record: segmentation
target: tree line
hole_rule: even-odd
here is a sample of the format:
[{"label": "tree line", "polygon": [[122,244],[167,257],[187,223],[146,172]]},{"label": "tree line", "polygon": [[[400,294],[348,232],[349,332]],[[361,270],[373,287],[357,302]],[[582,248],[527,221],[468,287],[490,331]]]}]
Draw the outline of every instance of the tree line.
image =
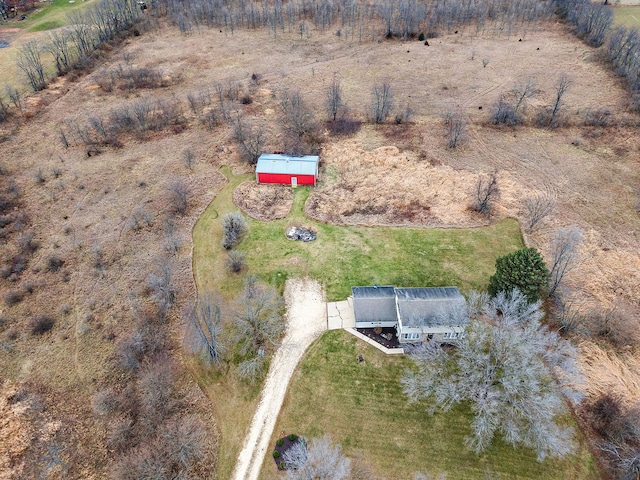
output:
[{"label": "tree line", "polygon": [[43,90],[54,75],[47,70],[45,56],[50,55],[55,66],[55,76],[62,76],[74,70],[81,70],[92,65],[98,51],[103,45],[140,32],[133,27],[141,17],[141,10],[134,0],[102,0],[93,7],[81,12],[73,12],[68,17],[68,26],[64,29],[59,29],[50,33],[45,43],[33,40],[27,42],[19,48],[15,64],[24,75],[30,88],[34,91]]},{"label": "tree line", "polygon": [[577,36],[593,47],[601,47],[602,57],[612,68],[614,72],[625,78],[631,95],[633,99],[633,105],[636,110],[640,110],[640,33],[636,27],[613,26],[613,13],[609,5],[600,3],[594,3],[587,0],[555,0],[557,14],[569,24]]},{"label": "tree line", "polygon": [[365,3],[352,0],[322,0],[316,2],[309,0],[262,2],[248,1],[232,2],[221,0],[196,0],[189,2],[180,2],[176,0],[158,0],[154,5],[185,33],[198,28],[224,28],[232,32],[239,28],[267,28],[276,35],[280,32],[300,31],[302,36],[306,31],[305,23],[310,22],[317,30],[324,31],[330,28],[338,28],[338,33],[346,38],[372,34],[379,37],[381,31],[386,38],[396,37],[405,39],[417,37],[421,32],[428,36],[436,36],[442,32],[472,24],[476,25],[477,31],[483,31],[489,25],[495,25],[497,31],[512,32],[514,28],[550,17],[552,13],[551,3],[523,0],[514,3],[505,0],[483,1],[458,0],[447,2],[427,2],[416,0],[380,0]]}]

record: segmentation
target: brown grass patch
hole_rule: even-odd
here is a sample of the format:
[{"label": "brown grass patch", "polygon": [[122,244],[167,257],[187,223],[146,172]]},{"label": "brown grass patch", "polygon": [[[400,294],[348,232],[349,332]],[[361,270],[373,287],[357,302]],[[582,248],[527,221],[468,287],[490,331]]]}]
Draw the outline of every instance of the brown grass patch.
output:
[{"label": "brown grass patch", "polygon": [[252,218],[263,221],[285,218],[289,213],[293,204],[293,191],[291,187],[280,185],[264,185],[253,182],[243,182],[235,190],[233,196],[233,202],[243,211]]},{"label": "brown grass patch", "polygon": [[[445,165],[433,166],[409,150],[402,152],[395,146],[379,147],[372,151],[365,151],[359,140],[346,140],[326,147],[323,154],[324,170],[322,185],[311,193],[306,208],[309,215],[316,219],[344,224],[364,224],[471,227],[486,224],[487,220],[469,210],[479,175],[465,170],[457,170]],[[508,177],[505,173],[501,177],[502,203],[508,206],[516,194]],[[509,212],[504,206],[501,210],[502,216]]]},{"label": "brown grass patch", "polygon": [[640,397],[640,359],[632,352],[620,354],[605,350],[592,342],[587,341],[580,343],[580,367],[589,380],[585,386],[585,393],[593,399],[608,393],[619,395],[624,399],[627,406],[633,405]]}]

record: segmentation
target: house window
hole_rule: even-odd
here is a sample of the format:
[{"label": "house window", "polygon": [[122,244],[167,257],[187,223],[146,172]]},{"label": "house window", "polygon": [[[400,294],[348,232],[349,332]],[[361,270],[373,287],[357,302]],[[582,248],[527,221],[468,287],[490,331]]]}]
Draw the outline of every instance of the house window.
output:
[{"label": "house window", "polygon": [[443,335],[443,339],[454,339],[458,338],[459,334],[456,332],[445,332]]},{"label": "house window", "polygon": [[407,333],[403,334],[404,339],[411,340],[418,339],[420,338],[420,334],[418,333]]}]

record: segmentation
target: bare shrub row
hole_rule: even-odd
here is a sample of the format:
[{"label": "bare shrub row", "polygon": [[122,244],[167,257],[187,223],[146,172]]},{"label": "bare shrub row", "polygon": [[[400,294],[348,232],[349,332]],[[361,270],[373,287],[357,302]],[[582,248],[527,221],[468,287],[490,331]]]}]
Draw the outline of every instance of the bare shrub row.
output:
[{"label": "bare shrub row", "polygon": [[66,125],[67,130],[61,129],[61,135],[64,144],[69,145],[73,139],[87,146],[109,145],[121,148],[122,144],[119,137],[126,134],[132,135],[140,139],[145,139],[148,132],[158,131],[171,127],[180,131],[184,128],[185,120],[181,104],[175,99],[159,99],[153,100],[147,97],[143,97],[128,104],[121,105],[113,110],[107,117],[93,116],[89,118],[86,124],[70,123]]}]

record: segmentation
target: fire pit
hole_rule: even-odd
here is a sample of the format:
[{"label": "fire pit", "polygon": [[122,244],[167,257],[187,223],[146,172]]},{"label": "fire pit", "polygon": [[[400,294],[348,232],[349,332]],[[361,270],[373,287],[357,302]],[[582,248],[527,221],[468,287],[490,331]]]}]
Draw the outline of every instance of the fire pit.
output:
[{"label": "fire pit", "polygon": [[316,240],[316,234],[311,230],[306,228],[295,226],[290,226],[286,232],[286,236],[290,239],[295,240],[299,240],[304,242],[308,242]]}]

